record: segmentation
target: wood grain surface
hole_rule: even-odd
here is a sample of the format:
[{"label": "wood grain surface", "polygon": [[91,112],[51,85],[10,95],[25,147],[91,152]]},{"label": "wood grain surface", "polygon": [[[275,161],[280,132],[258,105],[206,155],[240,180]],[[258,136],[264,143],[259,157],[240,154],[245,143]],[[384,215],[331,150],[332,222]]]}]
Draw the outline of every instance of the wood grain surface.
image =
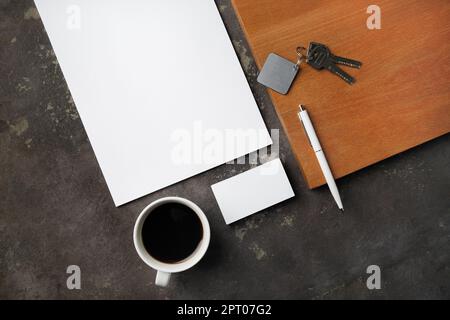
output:
[{"label": "wood grain surface", "polygon": [[369,30],[365,22],[370,15],[366,11],[371,2],[358,0],[348,1],[329,0],[324,1],[290,0],[233,0],[233,5],[260,69],[269,53],[274,52],[294,62],[296,62],[296,46],[307,46],[311,40],[327,44],[334,54],[362,61],[363,65],[360,70],[344,67],[342,68],[356,78],[356,84],[350,85],[326,70],[317,71],[304,64],[288,95],[284,96],[269,90],[274,105],[310,188],[315,188],[325,183],[316,159],[297,116],[298,104],[304,104],[308,110],[334,175],[341,177],[444,134],[450,132],[450,0],[414,1],[399,0],[395,1],[380,0],[375,3],[381,8],[381,30]]}]

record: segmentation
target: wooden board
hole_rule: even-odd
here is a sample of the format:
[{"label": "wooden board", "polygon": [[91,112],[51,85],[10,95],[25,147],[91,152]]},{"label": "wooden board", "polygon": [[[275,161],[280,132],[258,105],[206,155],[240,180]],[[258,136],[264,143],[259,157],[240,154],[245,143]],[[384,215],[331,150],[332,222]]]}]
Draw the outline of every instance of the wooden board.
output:
[{"label": "wooden board", "polygon": [[365,22],[370,15],[365,11],[372,2],[357,0],[349,1],[333,0],[321,1],[299,0],[233,0],[233,5],[249,42],[259,69],[263,65],[269,53],[274,52],[292,61],[296,61],[295,47],[308,45],[311,40],[327,44],[335,54],[363,61],[362,69],[343,68],[358,80],[352,87],[327,71],[317,71],[305,64],[287,97],[269,90],[274,105],[310,188],[316,187],[326,183],[297,116],[298,104],[304,104],[308,109],[335,177],[341,177],[444,134],[450,132],[450,0],[419,1],[403,0],[392,1],[380,0],[375,3],[381,8],[381,30],[369,30]]}]

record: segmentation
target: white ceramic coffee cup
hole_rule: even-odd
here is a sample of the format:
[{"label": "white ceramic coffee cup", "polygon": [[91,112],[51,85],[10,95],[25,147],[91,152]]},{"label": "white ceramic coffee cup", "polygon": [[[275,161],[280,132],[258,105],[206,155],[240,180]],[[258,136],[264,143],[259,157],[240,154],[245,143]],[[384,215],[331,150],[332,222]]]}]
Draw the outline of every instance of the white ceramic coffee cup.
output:
[{"label": "white ceramic coffee cup", "polygon": [[[206,216],[200,208],[194,203],[186,199],[178,197],[166,197],[153,202],[144,209],[139,215],[135,224],[133,236],[134,240],[134,244],[138,254],[145,263],[157,271],[155,283],[156,285],[164,287],[168,285],[171,274],[184,271],[194,266],[202,259],[208,248],[210,241],[210,227]],[[151,256],[144,246],[142,239],[142,228],[147,216],[151,214],[156,207],[169,203],[177,203],[185,205],[194,211],[201,221],[203,232],[203,236],[197,247],[190,256],[176,263],[166,263],[158,260]]]}]

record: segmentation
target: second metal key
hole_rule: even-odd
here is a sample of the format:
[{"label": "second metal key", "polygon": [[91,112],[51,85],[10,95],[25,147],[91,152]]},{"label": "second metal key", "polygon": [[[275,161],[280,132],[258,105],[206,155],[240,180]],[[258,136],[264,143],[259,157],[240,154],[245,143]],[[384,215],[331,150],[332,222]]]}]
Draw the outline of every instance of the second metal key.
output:
[{"label": "second metal key", "polygon": [[324,68],[337,75],[350,84],[354,84],[355,79],[336,65],[344,65],[350,67],[359,69],[361,67],[362,63],[358,61],[346,58],[333,55],[328,47],[322,44],[314,42],[311,42],[308,49],[307,56],[307,63],[314,68],[318,70],[324,69]]}]

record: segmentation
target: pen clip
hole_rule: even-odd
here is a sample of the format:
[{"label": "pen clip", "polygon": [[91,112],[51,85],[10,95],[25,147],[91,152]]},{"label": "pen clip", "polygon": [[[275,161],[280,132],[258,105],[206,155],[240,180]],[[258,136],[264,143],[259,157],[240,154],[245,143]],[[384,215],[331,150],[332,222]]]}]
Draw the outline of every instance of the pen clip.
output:
[{"label": "pen clip", "polygon": [[304,125],[303,121],[302,121],[300,113],[305,110],[300,106],[300,110],[301,110],[298,114],[299,119],[301,123],[303,130],[308,140],[311,147],[313,148],[312,143],[308,134]]}]

